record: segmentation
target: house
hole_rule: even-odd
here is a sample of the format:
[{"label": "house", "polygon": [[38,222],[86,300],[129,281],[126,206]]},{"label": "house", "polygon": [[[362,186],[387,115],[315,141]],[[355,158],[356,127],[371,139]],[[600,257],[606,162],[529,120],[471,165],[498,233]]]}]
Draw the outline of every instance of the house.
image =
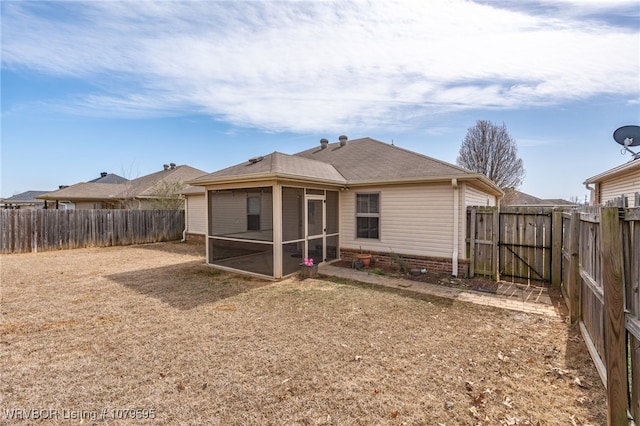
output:
[{"label": "house", "polygon": [[560,207],[575,206],[575,204],[569,201],[561,199],[542,199],[520,191],[518,191],[513,188],[503,189],[505,194],[500,203],[501,206],[545,206]]},{"label": "house", "polygon": [[205,174],[204,171],[185,165],[176,166],[172,163],[163,166],[163,170],[130,180],[104,173],[99,178],[92,181],[79,183],[51,192],[38,196],[39,199],[58,202],[71,202],[76,209],[120,209],[124,208],[141,209],[166,208],[178,208],[182,206],[182,200],[179,195],[179,191],[184,187],[184,182]]},{"label": "house", "polygon": [[624,197],[628,204],[628,207],[636,207],[640,206],[636,200],[635,194],[640,192],[640,159],[633,159],[633,160],[589,178],[583,183],[590,192],[592,205],[602,205],[611,202],[620,197]]},{"label": "house", "polygon": [[398,256],[417,266],[448,271],[453,275],[465,274],[469,269],[465,246],[466,228],[466,207],[472,205],[497,205],[504,193],[485,176],[390,144],[367,138],[348,141],[347,136],[341,136],[338,142],[330,143],[324,138],[319,146],[291,155],[276,152],[191,180],[188,184],[204,188],[207,264],[217,267],[267,277],[278,278],[297,272],[303,258],[312,258],[315,263],[354,258],[360,251],[371,253],[378,262],[390,262]]},{"label": "house", "polygon": [[[40,199],[36,199],[35,197],[48,193],[50,191],[45,191],[31,190],[20,193],[4,199],[0,199],[0,203],[2,203],[2,208],[7,209],[40,209],[51,208],[54,206],[47,205],[47,201]],[[63,204],[62,208],[67,208]]]}]

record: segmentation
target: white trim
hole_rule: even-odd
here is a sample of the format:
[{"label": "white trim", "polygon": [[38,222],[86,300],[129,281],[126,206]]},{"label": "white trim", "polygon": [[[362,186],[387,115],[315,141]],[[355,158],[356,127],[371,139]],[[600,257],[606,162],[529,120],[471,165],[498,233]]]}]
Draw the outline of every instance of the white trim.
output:
[{"label": "white trim", "polygon": [[282,185],[278,184],[274,184],[272,187],[272,227],[273,261],[273,274],[276,279],[282,278],[282,264],[283,260],[282,249],[282,198]]},{"label": "white trim", "polygon": [[453,242],[452,265],[452,276],[458,276],[459,236],[460,209],[459,203],[460,205],[458,183],[457,178],[453,178],[451,181],[453,189]]}]

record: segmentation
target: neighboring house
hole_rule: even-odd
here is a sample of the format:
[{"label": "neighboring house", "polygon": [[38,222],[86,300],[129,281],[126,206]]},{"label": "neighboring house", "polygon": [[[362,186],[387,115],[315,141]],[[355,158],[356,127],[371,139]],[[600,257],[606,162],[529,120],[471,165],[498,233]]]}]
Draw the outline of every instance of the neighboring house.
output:
[{"label": "neighboring house", "polygon": [[624,196],[628,204],[628,207],[638,207],[635,201],[635,194],[640,192],[640,159],[635,159],[626,163],[587,179],[584,184],[591,194],[591,205],[602,205]]},{"label": "neighboring house", "polygon": [[[45,200],[60,202],[64,201],[73,203],[75,209],[145,209],[160,208],[174,197],[179,197],[179,191],[184,187],[184,182],[205,174],[205,172],[186,165],[177,166],[173,164],[164,166],[163,170],[131,180],[120,181],[116,175],[107,174],[91,182],[83,182],[41,195],[37,198]],[[181,204],[179,198],[177,202]]]},{"label": "neighboring house", "polygon": [[453,275],[465,274],[468,270],[466,251],[466,207],[472,205],[496,205],[503,192],[488,178],[457,166],[369,138],[349,141],[342,135],[338,143],[329,143],[323,138],[320,146],[292,155],[277,152],[203,176],[187,183],[205,188],[206,222],[206,263],[217,267],[277,278],[297,272],[303,258],[313,258],[316,263],[342,259],[353,259],[360,251],[373,254],[377,262],[391,262],[399,256],[413,265],[448,271]]},{"label": "neighboring house", "polygon": [[[30,191],[26,191],[8,198],[0,199],[0,203],[2,204],[2,208],[7,209],[37,209],[54,208],[54,206],[49,204],[49,206],[45,200],[34,198],[47,193],[50,191],[37,191],[34,190]],[[60,208],[66,208],[65,204]]]},{"label": "neighboring house", "polygon": [[569,201],[561,199],[542,199],[516,190],[512,188],[504,190],[505,194],[500,203],[501,206],[534,206],[557,207],[575,206],[575,204]]}]

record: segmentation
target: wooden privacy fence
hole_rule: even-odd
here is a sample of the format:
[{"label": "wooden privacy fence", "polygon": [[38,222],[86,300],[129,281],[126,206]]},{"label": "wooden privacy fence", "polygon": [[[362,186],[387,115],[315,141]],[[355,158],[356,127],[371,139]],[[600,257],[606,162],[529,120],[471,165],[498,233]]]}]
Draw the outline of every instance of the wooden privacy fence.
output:
[{"label": "wooden privacy fence", "polygon": [[569,309],[572,323],[578,323],[592,358],[607,390],[608,425],[627,425],[627,410],[639,425],[640,414],[640,208],[592,207],[563,213],[563,270],[562,291]]},{"label": "wooden privacy fence", "polygon": [[184,228],[184,212],[180,210],[42,210],[0,210],[0,253],[11,253],[32,252],[98,246],[109,246],[147,243],[180,239]]},{"label": "wooden privacy fence", "polygon": [[506,278],[540,281],[559,285],[561,280],[561,253],[562,229],[554,224],[561,224],[562,212],[550,207],[514,207],[508,206],[499,208],[495,207],[469,207],[467,216],[468,242],[471,276],[476,274],[491,276],[497,279]]}]

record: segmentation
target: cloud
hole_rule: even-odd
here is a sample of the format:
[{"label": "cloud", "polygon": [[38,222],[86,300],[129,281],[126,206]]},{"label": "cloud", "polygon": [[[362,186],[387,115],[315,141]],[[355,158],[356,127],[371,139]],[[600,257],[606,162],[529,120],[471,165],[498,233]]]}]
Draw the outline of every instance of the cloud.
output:
[{"label": "cloud", "polygon": [[[582,10],[572,1],[565,1],[569,9],[582,11],[561,16],[543,13],[548,2],[527,2],[529,9],[510,10],[498,3],[485,4],[458,0],[428,2],[276,2],[92,2],[88,3],[2,2],[3,69],[26,70],[93,81],[95,93],[76,93],[67,100],[70,109],[100,114],[147,115],[202,113],[239,125],[274,131],[334,131],[401,127],[410,120],[440,112],[480,108],[517,108],[558,104],[613,93],[625,99],[638,99],[637,71],[639,65],[638,32],[616,27],[592,17],[602,10],[609,15],[633,2],[616,1],[609,6],[590,0]],[[582,13],[589,18],[575,18]]]}]

